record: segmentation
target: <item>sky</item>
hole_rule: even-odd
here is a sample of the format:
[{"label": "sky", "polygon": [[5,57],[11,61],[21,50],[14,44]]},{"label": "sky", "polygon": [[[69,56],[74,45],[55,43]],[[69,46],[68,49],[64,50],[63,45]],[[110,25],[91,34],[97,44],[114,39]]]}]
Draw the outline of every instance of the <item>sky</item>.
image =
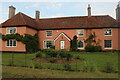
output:
[{"label": "sky", "polygon": [[14,1],[8,2],[10,1],[6,2],[8,1],[4,2],[1,2],[0,5],[0,23],[1,23],[8,19],[9,10],[9,6],[13,5],[16,9],[16,15],[19,12],[21,12],[33,18],[35,18],[35,11],[38,10],[40,11],[40,18],[51,18],[62,17],[77,16],[87,16],[87,8],[89,3],[91,6],[92,11],[92,15],[109,15],[114,18],[116,18],[116,14],[115,10],[118,3],[118,1],[112,1],[108,2],[110,1],[104,2],[79,2],[75,1],[69,2],[63,2],[65,1],[61,2],[62,1],[58,2],[53,2],[55,1],[51,2],[49,1],[48,3],[47,1],[45,2],[38,1],[38,2],[31,1],[33,2],[29,2],[25,1],[27,2],[22,1],[18,2]]}]

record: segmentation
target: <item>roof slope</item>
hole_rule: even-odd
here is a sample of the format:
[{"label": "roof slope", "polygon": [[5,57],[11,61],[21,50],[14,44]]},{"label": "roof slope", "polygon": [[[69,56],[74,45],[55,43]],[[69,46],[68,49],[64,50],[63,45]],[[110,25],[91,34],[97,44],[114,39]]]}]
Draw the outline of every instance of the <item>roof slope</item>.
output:
[{"label": "roof slope", "polygon": [[36,20],[20,12],[14,16],[3,23],[2,22],[2,26],[12,26],[25,25],[30,26],[34,28],[37,28],[38,29]]},{"label": "roof slope", "polygon": [[117,27],[116,24],[117,21],[108,15],[98,16],[92,16],[88,18],[88,16],[84,16],[72,17],[67,17],[55,18],[45,19],[41,19],[37,20],[30,17],[20,12],[14,16],[10,19],[9,19],[3,23],[2,22],[2,26],[14,26],[21,25],[25,25],[38,29],[61,29],[76,28],[92,28],[107,27]]}]

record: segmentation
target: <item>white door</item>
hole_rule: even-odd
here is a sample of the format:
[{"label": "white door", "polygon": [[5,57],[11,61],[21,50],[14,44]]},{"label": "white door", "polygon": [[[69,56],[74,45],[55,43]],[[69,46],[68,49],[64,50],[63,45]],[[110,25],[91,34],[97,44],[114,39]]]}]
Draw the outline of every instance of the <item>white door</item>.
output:
[{"label": "white door", "polygon": [[60,41],[60,49],[64,49],[65,47],[65,41]]}]

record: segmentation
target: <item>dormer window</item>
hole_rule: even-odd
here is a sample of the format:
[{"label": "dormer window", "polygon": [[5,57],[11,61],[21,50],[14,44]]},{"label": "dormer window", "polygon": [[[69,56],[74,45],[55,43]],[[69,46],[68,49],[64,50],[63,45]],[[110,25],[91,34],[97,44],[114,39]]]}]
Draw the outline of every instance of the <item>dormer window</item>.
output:
[{"label": "dormer window", "polygon": [[52,31],[46,31],[46,37],[52,37]]},{"label": "dormer window", "polygon": [[15,34],[16,32],[16,28],[7,28],[6,30],[6,34]]},{"label": "dormer window", "polygon": [[84,35],[84,30],[77,30],[77,37],[83,37]]},{"label": "dormer window", "polygon": [[112,34],[112,29],[104,29],[104,35],[107,36],[111,36]]}]

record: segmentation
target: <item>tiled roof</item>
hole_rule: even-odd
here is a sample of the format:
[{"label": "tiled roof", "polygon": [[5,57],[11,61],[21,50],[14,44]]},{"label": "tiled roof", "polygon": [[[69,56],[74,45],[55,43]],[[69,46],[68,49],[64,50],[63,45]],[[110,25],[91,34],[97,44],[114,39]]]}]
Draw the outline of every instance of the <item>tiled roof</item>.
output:
[{"label": "tiled roof", "polygon": [[19,13],[15,15],[15,16],[10,19],[9,19],[3,23],[2,22],[2,26],[8,26],[23,25],[27,25],[37,29],[63,29],[67,28],[65,29],[72,28],[92,28],[107,27],[117,27],[116,23],[117,21],[108,15],[94,16],[92,16],[88,18],[88,16],[71,17],[67,17],[55,18],[45,19],[41,19],[37,20],[30,17],[20,12]]}]

